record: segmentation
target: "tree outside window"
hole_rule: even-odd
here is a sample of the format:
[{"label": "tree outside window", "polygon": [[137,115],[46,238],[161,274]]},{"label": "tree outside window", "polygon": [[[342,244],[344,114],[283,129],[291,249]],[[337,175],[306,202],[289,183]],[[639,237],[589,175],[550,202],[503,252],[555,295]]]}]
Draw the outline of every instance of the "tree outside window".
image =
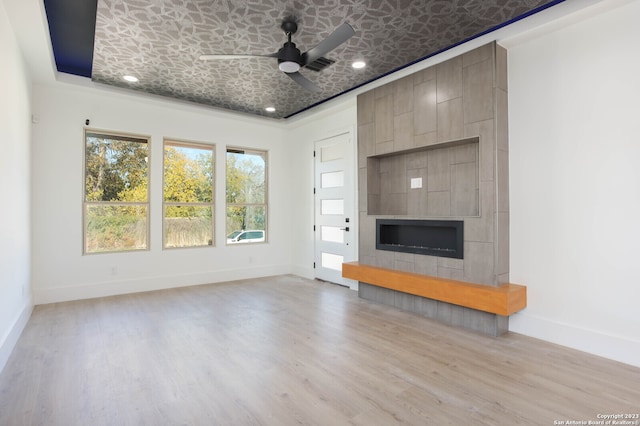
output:
[{"label": "tree outside window", "polygon": [[165,141],[164,148],[164,160],[163,209],[164,213],[163,228],[163,247],[167,248],[212,246],[214,239],[214,147],[207,145],[169,141]]},{"label": "tree outside window", "polygon": [[148,249],[148,223],[149,214],[148,191],[149,184],[148,175],[149,144],[148,139],[123,135],[101,133],[85,131],[85,148],[84,223],[84,254]]},{"label": "tree outside window", "polygon": [[[263,151],[252,150],[240,148],[228,148],[226,160],[226,231],[228,244],[259,242],[266,242],[267,200],[267,153]],[[241,232],[243,231],[261,231],[259,232]]]}]

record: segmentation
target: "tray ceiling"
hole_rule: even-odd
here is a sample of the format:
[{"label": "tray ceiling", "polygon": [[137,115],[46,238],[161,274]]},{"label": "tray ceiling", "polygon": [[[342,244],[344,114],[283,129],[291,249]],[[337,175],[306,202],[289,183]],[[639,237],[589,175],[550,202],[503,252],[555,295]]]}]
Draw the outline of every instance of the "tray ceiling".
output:
[{"label": "tray ceiling", "polygon": [[[96,82],[245,113],[276,118],[286,118],[403,67],[559,2],[538,0],[432,0],[420,1],[398,0],[319,0],[309,1],[251,0],[98,0],[93,9],[87,0],[45,0],[54,53],[59,71],[89,76]],[[316,93],[306,91],[279,70],[276,58],[254,58],[208,61],[198,60],[201,54],[270,54],[276,52],[287,40],[279,24],[290,15],[296,19],[299,28],[292,40],[302,52],[315,46],[341,24],[348,23],[357,31],[351,39],[324,56],[336,62],[318,72],[303,67],[300,72],[322,89]],[[86,70],[64,63],[70,60],[80,61],[84,51]],[[351,67],[352,61],[362,59],[368,65],[359,71]],[[123,75],[133,75],[140,79],[135,84],[122,80]],[[77,29],[65,38],[59,34],[70,33],[69,28]],[[275,112],[265,112],[267,106],[274,106]],[[87,51],[92,52],[92,60],[86,59]]]}]

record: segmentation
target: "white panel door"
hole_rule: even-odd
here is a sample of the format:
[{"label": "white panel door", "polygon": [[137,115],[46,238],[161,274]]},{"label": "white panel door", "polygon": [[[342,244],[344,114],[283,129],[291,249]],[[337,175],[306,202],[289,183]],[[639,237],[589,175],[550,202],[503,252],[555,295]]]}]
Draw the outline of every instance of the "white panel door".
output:
[{"label": "white panel door", "polygon": [[354,217],[355,213],[354,158],[354,148],[351,133],[345,133],[315,142],[315,276],[320,279],[343,285],[349,285],[349,281],[342,278],[341,273],[342,263],[355,260]]}]

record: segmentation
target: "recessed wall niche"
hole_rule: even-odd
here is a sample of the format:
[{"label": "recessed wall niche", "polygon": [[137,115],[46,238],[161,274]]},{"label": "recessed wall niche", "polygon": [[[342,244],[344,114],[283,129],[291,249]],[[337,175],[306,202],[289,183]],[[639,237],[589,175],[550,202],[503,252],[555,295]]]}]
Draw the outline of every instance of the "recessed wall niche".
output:
[{"label": "recessed wall niche", "polygon": [[367,157],[367,214],[372,215],[384,215],[424,217],[446,217],[479,216],[479,137],[465,139],[375,156]]},{"label": "recessed wall niche", "polygon": [[[509,281],[508,101],[507,50],[493,42],[357,95],[358,149],[359,264],[496,287]],[[376,247],[376,219],[429,220],[458,220],[464,222],[463,258],[446,258],[432,255],[381,250]],[[359,292],[361,297],[413,311],[453,325],[458,325],[492,335],[498,335],[508,329],[508,318],[437,300],[432,300],[361,282]]]}]

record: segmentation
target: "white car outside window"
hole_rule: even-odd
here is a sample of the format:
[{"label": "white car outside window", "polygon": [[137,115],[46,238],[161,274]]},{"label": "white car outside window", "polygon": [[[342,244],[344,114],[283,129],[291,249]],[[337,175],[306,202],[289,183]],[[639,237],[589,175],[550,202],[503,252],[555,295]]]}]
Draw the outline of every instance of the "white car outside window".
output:
[{"label": "white car outside window", "polygon": [[241,231],[235,231],[227,236],[227,244],[249,243],[264,242],[265,240],[265,230],[243,230]]}]

